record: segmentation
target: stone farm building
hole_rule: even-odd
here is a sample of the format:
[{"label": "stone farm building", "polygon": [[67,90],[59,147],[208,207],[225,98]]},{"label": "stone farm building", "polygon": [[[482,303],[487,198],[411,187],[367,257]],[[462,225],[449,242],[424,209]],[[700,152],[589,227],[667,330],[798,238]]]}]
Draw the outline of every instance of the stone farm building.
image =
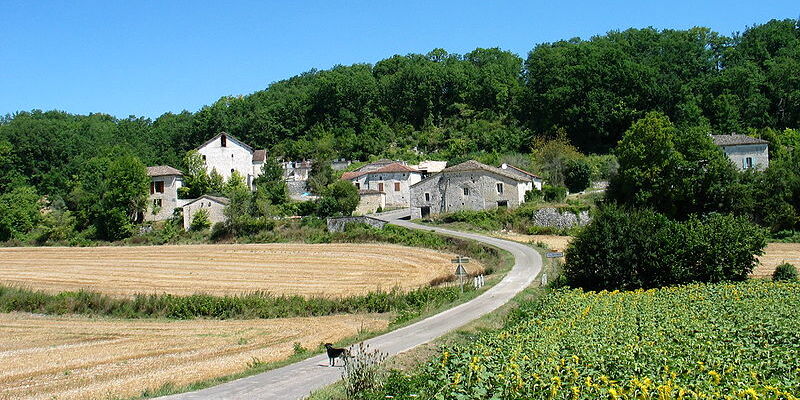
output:
[{"label": "stone farm building", "polygon": [[410,203],[410,187],[416,183],[422,181],[422,172],[399,162],[391,162],[387,163],[380,161],[377,163],[366,165],[358,170],[351,172],[347,172],[342,175],[341,179],[351,181],[360,190],[365,190],[381,192],[385,194],[385,207],[409,207]]},{"label": "stone farm building", "polygon": [[768,146],[769,142],[745,135],[734,134],[728,135],[711,135],[715,144],[720,147],[734,164],[738,168],[742,170],[749,169],[754,169],[762,171],[769,167],[769,163]]},{"label": "stone farm building", "polygon": [[189,230],[195,213],[200,209],[204,209],[208,211],[208,215],[211,226],[217,223],[225,221],[224,209],[229,204],[229,198],[207,195],[203,195],[198,198],[193,200],[189,200],[183,207],[183,224],[185,230]]},{"label": "stone farm building", "polygon": [[246,144],[223,131],[207,141],[196,149],[203,159],[208,173],[210,173],[215,170],[227,181],[236,170],[245,180],[245,182],[251,189],[253,186],[253,180],[261,174],[266,155],[266,150],[255,150]]},{"label": "stone farm building", "polygon": [[154,166],[152,167],[147,167],[147,173],[151,180],[147,209],[142,218],[146,221],[157,221],[169,219],[176,208],[182,207],[187,200],[178,200],[178,188],[183,187],[183,175],[181,171],[170,166]]},{"label": "stone farm building", "polygon": [[353,215],[365,215],[374,213],[385,208],[386,208],[386,193],[375,190],[359,190],[360,201]]},{"label": "stone farm building", "polygon": [[515,208],[524,202],[525,193],[533,189],[534,183],[532,178],[522,173],[510,172],[508,168],[504,169],[490,166],[471,160],[454,166],[446,168],[440,172],[412,185],[411,190],[411,219],[425,218],[430,215],[463,210],[481,210],[502,207]]}]

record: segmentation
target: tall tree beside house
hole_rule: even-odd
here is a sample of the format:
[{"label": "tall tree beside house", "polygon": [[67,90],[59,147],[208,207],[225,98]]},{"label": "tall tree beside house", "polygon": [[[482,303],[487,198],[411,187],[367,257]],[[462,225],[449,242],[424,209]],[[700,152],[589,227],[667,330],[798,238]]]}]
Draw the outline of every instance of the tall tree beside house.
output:
[{"label": "tall tree beside house", "polygon": [[190,150],[185,155],[183,159],[184,173],[184,186],[179,189],[179,196],[185,199],[198,197],[209,192],[211,184],[210,179],[206,171],[204,162],[201,155],[195,150]]},{"label": "tall tree beside house", "polygon": [[611,181],[608,195],[619,203],[636,207],[652,208],[672,218],[684,219],[691,214],[700,214],[714,211],[727,213],[732,211],[737,200],[736,184],[738,177],[735,167],[704,131],[687,129],[678,130],[664,114],[651,112],[637,122],[626,132],[615,151],[619,164],[618,173]]},{"label": "tall tree beside house", "polygon": [[283,176],[283,168],[276,158],[272,157],[266,157],[264,164],[262,166],[262,172],[253,182],[255,189],[254,200],[259,213],[264,216],[273,214],[272,207],[282,205],[288,202],[288,189]]},{"label": "tall tree beside house", "polygon": [[72,193],[72,197],[84,225],[92,229],[92,236],[104,240],[117,240],[130,236],[139,213],[144,211],[146,203],[150,181],[144,165],[136,156],[126,154],[120,149],[119,155],[95,157],[86,162],[84,171],[79,177],[75,188]]},{"label": "tall tree beside house", "polygon": [[352,183],[347,181],[339,180],[329,185],[323,192],[322,197],[318,200],[317,207],[317,213],[320,217],[341,216],[349,216],[355,211],[360,201],[360,197],[358,191]]},{"label": "tall tree beside house", "polygon": [[235,170],[224,184],[222,192],[225,196],[230,197],[234,191],[243,190],[249,190],[245,181],[245,179],[239,172]]}]

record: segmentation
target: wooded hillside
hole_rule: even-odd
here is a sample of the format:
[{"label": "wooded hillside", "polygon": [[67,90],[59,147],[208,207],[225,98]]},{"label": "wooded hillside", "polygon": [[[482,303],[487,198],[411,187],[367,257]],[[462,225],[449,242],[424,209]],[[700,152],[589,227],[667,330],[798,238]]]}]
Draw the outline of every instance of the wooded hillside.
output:
[{"label": "wooded hillside", "polygon": [[552,137],[563,134],[584,153],[603,153],[613,147],[632,123],[654,109],[665,114],[678,126],[701,126],[719,133],[800,127],[800,26],[796,20],[773,20],[728,38],[706,28],[683,30],[630,29],[584,40],[578,38],[536,45],[526,58],[498,49],[478,49],[460,56],[438,48],[426,54],[397,55],[371,64],[359,64],[306,72],[245,96],[225,97],[195,112],[166,113],[154,120],[134,116],[120,120],[104,114],[74,115],[59,111],[21,111],[0,119],[0,183],[23,177],[42,194],[65,194],[90,157],[113,154],[124,148],[147,165],[168,164],[181,168],[182,154],[223,129],[256,147],[265,147],[291,158],[310,157],[321,150],[342,158],[361,159],[377,155],[399,158],[418,158],[417,151],[456,161],[478,152],[530,152],[535,137]]}]

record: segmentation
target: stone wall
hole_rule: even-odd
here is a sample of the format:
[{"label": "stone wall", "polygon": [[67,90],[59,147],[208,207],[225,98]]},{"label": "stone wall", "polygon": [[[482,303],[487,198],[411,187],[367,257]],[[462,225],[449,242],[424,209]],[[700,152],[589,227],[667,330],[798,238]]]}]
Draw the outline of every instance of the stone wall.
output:
[{"label": "stone wall", "polygon": [[769,165],[768,144],[754,144],[751,145],[723,146],[723,150],[736,167],[741,170],[745,168],[745,158],[751,158],[753,168],[762,171],[766,169]]},{"label": "stone wall", "polygon": [[288,191],[290,195],[301,195],[307,192],[307,181],[286,181]]},{"label": "stone wall", "polygon": [[[500,201],[507,201],[507,207],[512,208],[519,206],[524,198],[525,191],[530,189],[531,183],[526,184],[507,177],[479,171],[467,171],[463,172],[440,173],[427,180],[415,185],[411,189],[411,219],[422,218],[422,207],[430,207],[431,215],[464,210],[484,210],[498,207]],[[497,183],[502,183],[503,193],[498,192]]]},{"label": "stone wall", "polygon": [[327,228],[329,232],[340,232],[344,231],[346,225],[352,223],[366,224],[379,229],[386,225],[388,222],[366,216],[359,216],[355,217],[347,217],[327,218]]},{"label": "stone wall", "polygon": [[535,226],[546,227],[550,227],[564,229],[570,228],[574,226],[584,226],[591,222],[591,218],[589,215],[588,211],[582,211],[577,214],[567,210],[558,210],[555,208],[550,207],[538,210],[533,216],[533,222]]}]

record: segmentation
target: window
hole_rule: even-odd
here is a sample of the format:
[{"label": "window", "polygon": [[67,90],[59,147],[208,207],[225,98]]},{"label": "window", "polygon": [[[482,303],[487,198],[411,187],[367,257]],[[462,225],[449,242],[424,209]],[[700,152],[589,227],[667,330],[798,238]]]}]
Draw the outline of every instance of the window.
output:
[{"label": "window", "polygon": [[424,196],[426,202],[429,202],[430,200],[430,193],[425,193]]},{"label": "window", "polygon": [[752,157],[748,157],[743,160],[743,168],[745,169],[749,169],[753,167]]},{"label": "window", "polygon": [[507,208],[508,206],[508,201],[506,200],[500,200],[502,201],[498,201],[497,204],[499,208]]},{"label": "window", "polygon": [[154,183],[154,192],[157,193],[164,193],[164,182],[162,181],[157,181],[155,182]]},{"label": "window", "polygon": [[504,192],[503,182],[502,184],[501,182],[496,184],[497,188],[497,193],[499,194],[503,194]]},{"label": "window", "polygon": [[231,172],[232,175],[234,173],[234,169],[232,167]]},{"label": "window", "polygon": [[202,155],[202,160],[205,161],[206,161],[206,155]]},{"label": "window", "polygon": [[221,147],[226,147],[227,143],[227,139],[226,135],[221,135],[220,139]]},{"label": "window", "polygon": [[153,199],[153,206],[156,207],[161,207],[162,205],[162,199]]},{"label": "window", "polygon": [[399,182],[395,182],[394,185],[394,191],[400,191],[400,184]]},{"label": "window", "polygon": [[360,189],[360,183],[356,182],[354,183],[356,188],[359,189]]},{"label": "window", "polygon": [[154,194],[155,192],[155,183],[153,182],[151,182],[150,190],[150,194]]},{"label": "window", "polygon": [[378,191],[383,192],[384,190],[384,183],[379,183],[378,186]]},{"label": "window", "polygon": [[468,197],[470,192],[468,187],[464,187],[463,190],[463,195]]}]

